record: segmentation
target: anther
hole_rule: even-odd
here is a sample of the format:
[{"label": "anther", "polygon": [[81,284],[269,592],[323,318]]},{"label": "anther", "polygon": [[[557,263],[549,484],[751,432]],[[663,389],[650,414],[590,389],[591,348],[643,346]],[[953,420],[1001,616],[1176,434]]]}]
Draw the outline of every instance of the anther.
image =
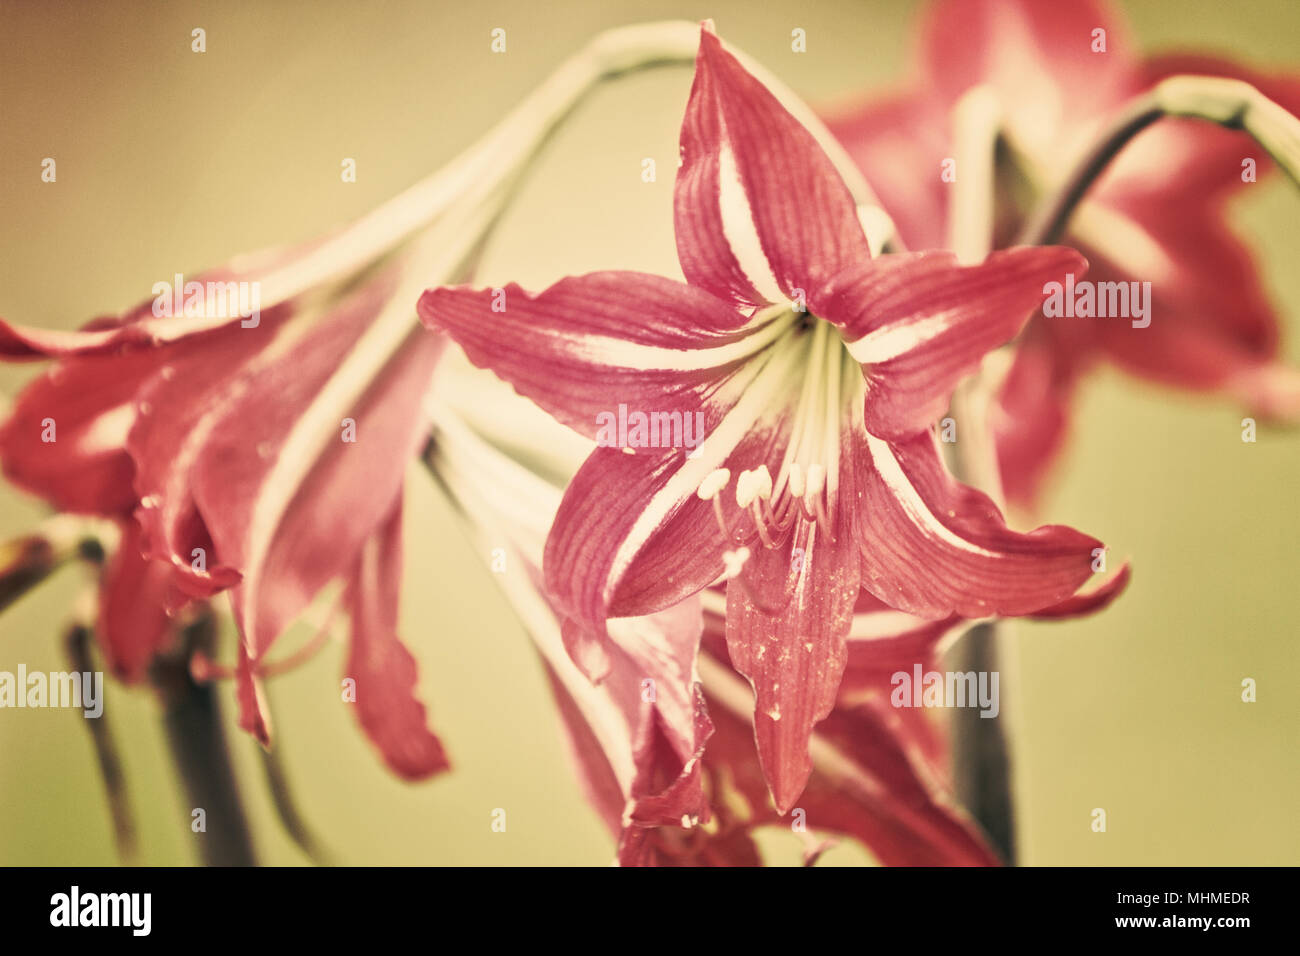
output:
[{"label": "anther", "polygon": [[726,486],[729,482],[731,477],[729,469],[721,468],[710,473],[701,483],[697,491],[698,497],[702,500],[710,500],[716,497]]},{"label": "anther", "polygon": [[799,463],[795,462],[790,465],[788,477],[788,485],[791,495],[795,498],[802,498],[805,492],[805,482],[803,469]]}]

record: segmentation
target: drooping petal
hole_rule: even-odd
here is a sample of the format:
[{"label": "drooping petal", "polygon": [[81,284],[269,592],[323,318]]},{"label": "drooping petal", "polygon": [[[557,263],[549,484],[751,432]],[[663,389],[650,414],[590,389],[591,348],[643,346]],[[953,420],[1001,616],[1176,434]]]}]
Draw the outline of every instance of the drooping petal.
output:
[{"label": "drooping petal", "polygon": [[513,284],[500,289],[441,288],[427,291],[420,299],[418,310],[426,326],[448,332],[477,366],[489,369],[565,424],[588,437],[597,438],[605,415],[617,416],[621,405],[631,413],[679,413],[696,410],[722,379],[785,327],[771,322],[743,329],[749,319],[709,293],[665,278],[634,272],[601,272],[563,279],[540,293],[531,294]]},{"label": "drooping petal", "polygon": [[543,658],[569,735],[570,748],[584,786],[613,835],[620,837],[620,860],[636,863],[637,832],[657,825],[681,827],[684,820],[706,822],[710,810],[700,786],[700,758],[712,727],[698,689],[696,662],[702,625],[699,599],[691,599],[652,615],[610,620],[605,679],[594,685],[574,662],[561,633],[560,613],[543,589],[541,566],[546,529],[560,502],[560,490],[444,414],[438,416],[433,450],[437,468],[462,510],[472,517],[483,542],[507,543],[506,568],[498,579]]},{"label": "drooping petal", "polygon": [[[787,546],[770,549],[757,547],[740,574],[729,583],[726,615],[728,652],[734,667],[748,678],[756,694],[754,722],[758,751],[778,812],[785,815],[795,804],[812,770],[807,745],[814,725],[826,718],[834,705],[846,659],[845,641],[859,589],[858,548],[851,509],[845,509],[835,537],[814,523],[801,521]],[[789,600],[779,612],[770,614],[756,594],[766,599],[791,589]]]},{"label": "drooping petal", "polygon": [[312,285],[345,274],[342,267],[363,249],[360,242],[345,250],[346,230],[295,245],[265,249],[241,255],[216,268],[192,275],[170,275],[153,287],[152,296],[119,314],[96,317],[77,331],[42,329],[0,321],[0,359],[15,360],[101,356],[115,358],[140,349],[155,352],[211,332],[234,327],[256,328],[264,318],[288,312],[290,300]]},{"label": "drooping petal", "polygon": [[709,806],[701,788],[701,758],[713,728],[694,668],[702,623],[698,601],[689,600],[657,614],[611,621],[610,668],[599,685],[592,684],[576,667],[560,640],[555,612],[535,588],[541,578],[532,573],[533,584],[514,589],[511,596],[544,660],[569,734],[570,746],[585,786],[612,832],[619,837],[618,860],[624,865],[643,865],[641,833],[648,828],[693,826],[709,821]]},{"label": "drooping petal", "polygon": [[237,663],[234,677],[238,710],[238,726],[251,735],[264,747],[269,747],[272,729],[270,714],[261,677],[257,674],[246,644],[240,640],[237,649]]},{"label": "drooping petal", "polygon": [[[810,834],[840,834],[860,840],[883,865],[996,865],[997,861],[980,836],[976,827],[956,805],[944,783],[911,747],[910,740],[893,734],[880,705],[861,704],[837,708],[817,729],[819,760],[797,805]],[[713,782],[716,804],[743,807],[748,812],[733,822],[748,828],[782,822],[767,800],[767,786],[755,753],[752,727],[712,695],[708,700],[716,730],[705,756],[705,771]]]},{"label": "drooping petal", "polygon": [[1033,619],[1056,620],[1087,616],[1098,612],[1110,606],[1126,588],[1131,578],[1131,565],[1126,560],[1117,570],[1097,586],[1072,596],[1058,603],[1039,610],[1027,616]]},{"label": "drooping petal", "polygon": [[[194,597],[208,597],[237,583],[242,576],[232,558],[219,557],[209,529],[193,497],[193,469],[209,435],[235,395],[246,388],[257,367],[256,362],[278,342],[281,349],[294,328],[282,317],[249,329],[236,327],[204,339],[202,349],[175,350],[153,356],[153,372],[136,390],[135,413],[125,445],[135,467],[135,491],[143,505],[135,512],[144,532],[144,544],[150,557],[171,564],[179,592]],[[250,426],[260,415],[246,421]]]},{"label": "drooping petal", "polygon": [[836,709],[821,726],[819,733],[845,760],[836,773],[814,774],[801,800],[809,826],[847,834],[861,840],[881,863],[888,866],[996,866],[1000,862],[988,846],[976,823],[958,805],[947,782],[936,775],[934,767],[909,746],[910,738],[898,734],[889,724],[894,711],[884,699]]},{"label": "drooping petal", "polygon": [[117,548],[104,569],[100,583],[98,624],[95,632],[110,667],[119,679],[129,683],[143,679],[154,655],[165,647],[174,630],[174,623],[167,611],[173,584],[167,564],[146,559],[142,554],[141,532],[137,523],[131,517],[120,520],[121,538]]},{"label": "drooping petal", "polygon": [[450,768],[441,742],[427,726],[426,709],[416,695],[417,673],[415,660],[396,635],[402,564],[401,510],[400,498],[382,527],[365,545],[343,595],[352,620],[350,650],[344,676],[355,680],[355,707],[358,721],[393,771],[407,780],[423,779]]},{"label": "drooping petal", "polygon": [[[209,568],[237,571],[243,578],[231,597],[246,645],[257,660],[327,581],[347,573],[362,545],[384,521],[410,459],[423,437],[421,406],[442,343],[395,314],[390,281],[379,278],[304,331],[287,327],[284,337],[233,375],[196,396],[177,385],[182,376],[154,383],[156,404],[170,399],[192,410],[190,433],[161,460],[160,432],[140,427],[132,432],[132,451],[139,465],[144,522],[150,521],[150,501],[162,502],[155,526],[164,525],[152,544],[175,564],[179,580],[199,589],[223,584],[196,576],[191,567],[191,541],[210,536]],[[373,338],[395,331],[402,336],[394,348]]]},{"label": "drooping petal", "polygon": [[970,618],[1025,615],[1068,598],[1092,575],[1092,564],[1103,548],[1099,541],[1063,525],[1044,526],[1028,533],[1011,532],[994,503],[981,492],[954,481],[943,466],[934,432],[892,444],[865,433],[857,442],[862,538],[863,586],[891,606],[927,618],[938,619],[953,613]]},{"label": "drooping petal", "polygon": [[1087,364],[1087,342],[1075,342],[1073,350],[1058,336],[1047,334],[1051,320],[1040,317],[1032,321],[1016,349],[1010,368],[997,393],[989,414],[989,424],[996,447],[1003,491],[1009,501],[1028,506],[1037,498],[1050,466],[1064,445],[1069,425],[1069,411],[1078,379]]},{"label": "drooping petal", "polygon": [[688,282],[738,305],[758,306],[768,302],[809,299],[830,279],[852,263],[870,258],[870,249],[849,190],[815,139],[723,46],[708,26],[702,32],[695,77],[681,131],[681,163],[674,193],[674,217],[679,260]]},{"label": "drooping petal", "polygon": [[129,515],[135,503],[132,462],[124,447],[126,435],[137,413],[134,396],[142,381],[154,373],[156,366],[146,353],[113,359],[73,359],[56,365],[27,386],[18,397],[11,413],[0,429],[0,455],[6,476],[16,485],[43,498],[60,510],[109,516]]},{"label": "drooping petal", "polygon": [[1011,339],[1048,294],[1047,283],[1063,281],[1067,274],[1082,275],[1088,266],[1079,254],[1063,247],[1021,248],[995,252],[979,265],[959,267],[950,253],[930,253],[890,256],[849,270],[835,280],[825,297],[809,303],[817,314],[841,326],[849,352],[863,365],[867,383],[865,426],[875,436],[892,439],[903,438],[928,428],[943,414],[957,381],[977,367],[985,353]]}]

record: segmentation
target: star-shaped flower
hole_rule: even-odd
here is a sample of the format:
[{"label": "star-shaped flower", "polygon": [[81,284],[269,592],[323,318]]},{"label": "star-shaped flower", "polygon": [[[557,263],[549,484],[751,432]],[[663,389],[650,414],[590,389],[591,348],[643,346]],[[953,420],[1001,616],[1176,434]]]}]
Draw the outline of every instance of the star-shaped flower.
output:
[{"label": "star-shaped flower", "polygon": [[[1043,298],[1044,283],[1087,268],[1082,256],[1062,248],[1011,249],[973,267],[959,267],[947,252],[873,257],[849,191],[816,141],[705,27],[681,135],[682,162],[674,202],[678,255],[687,283],[639,273],[606,272],[566,278],[534,295],[513,284],[501,289],[438,288],[423,295],[418,310],[428,326],[450,333],[476,365],[492,370],[560,421],[594,439],[615,409],[628,408],[656,427],[644,437],[595,450],[570,483],[545,546],[544,585],[564,618],[568,651],[588,676],[600,679],[614,666],[608,620],[663,611],[727,575],[726,635],[729,658],[755,687],[757,747],[778,811],[790,810],[809,776],[808,740],[814,725],[830,714],[847,660],[846,637],[861,587],[892,606],[929,619],[1026,614],[1069,598],[1090,575],[1098,541],[1069,528],[1049,525],[1027,534],[1010,531],[990,498],[953,480],[944,468],[934,427],[957,381],[976,366],[985,352],[1011,339]],[[702,439],[687,446],[674,435],[698,420]]]}]

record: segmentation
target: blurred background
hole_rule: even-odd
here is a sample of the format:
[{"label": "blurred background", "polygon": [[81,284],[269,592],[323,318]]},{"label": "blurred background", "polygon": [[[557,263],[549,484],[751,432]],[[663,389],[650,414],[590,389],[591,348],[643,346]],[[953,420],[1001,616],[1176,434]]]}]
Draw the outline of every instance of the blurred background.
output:
[{"label": "blurred background", "polygon": [[[474,140],[596,31],[646,19],[714,17],[721,36],[767,65],[816,107],[901,83],[909,61],[915,2],[474,2],[178,3],[0,3],[0,316],[62,329],[146,299],[154,281],[221,263],[238,252],[308,238],[364,212],[430,172]],[[1238,408],[1156,389],[1107,371],[1086,385],[1074,437],[1041,517],[1092,532],[1136,565],[1130,590],[1109,612],[1081,622],[1015,625],[1001,689],[1013,736],[1022,861],[1031,864],[1300,864],[1297,651],[1300,435],[1262,430],[1256,445],[1241,442]],[[428,784],[405,785],[387,774],[338,696],[343,647],[334,645],[269,687],[282,762],[307,823],[339,861],[360,864],[607,864],[613,844],[575,784],[540,664],[471,542],[435,488],[417,479],[408,488],[402,633],[421,664],[421,691],[455,768]],[[479,280],[539,287],[566,273],[628,267],[678,276],[671,227],[672,176],[689,69],[640,74],[600,89],[552,143],[488,248]],[[113,865],[111,825],[84,720],[71,710],[0,710],[0,864]],[[1299,69],[1300,3],[1135,0],[1121,4],[1142,47],[1212,49],[1263,67]],[[174,777],[151,691],[107,684],[107,704],[138,822],[140,863],[195,863],[188,806]],[[1273,178],[1232,207],[1286,320],[1287,356],[1300,360],[1300,196]],[[63,670],[59,636],[83,578],[68,568],[0,616],[0,670]],[[261,862],[290,865],[308,862],[277,825],[253,742],[234,728],[232,691],[220,695]],[[45,513],[39,502],[0,486],[0,539],[24,532]],[[763,839],[771,863],[799,863],[801,844],[779,829]],[[0,367],[0,395],[8,401],[36,368]],[[870,862],[863,850],[842,845],[822,857],[828,865]],[[42,158],[57,159],[57,184],[40,182]],[[1107,809],[1108,832],[1091,832],[1091,808]],[[807,30],[807,54],[790,52],[793,28]],[[356,158],[357,182],[340,182],[342,158]],[[658,182],[641,181],[642,158],[657,159]],[[1240,701],[1244,677],[1258,681],[1258,702]],[[506,29],[507,53],[489,51],[494,27]],[[206,29],[207,52],[191,53],[191,30]],[[507,809],[508,832],[491,832],[493,809]]]}]

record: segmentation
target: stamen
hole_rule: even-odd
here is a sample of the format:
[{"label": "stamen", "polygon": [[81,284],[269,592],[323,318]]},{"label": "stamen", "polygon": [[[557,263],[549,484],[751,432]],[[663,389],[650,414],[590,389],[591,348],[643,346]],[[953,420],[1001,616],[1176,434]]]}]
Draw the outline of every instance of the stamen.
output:
[{"label": "stamen", "polygon": [[725,517],[722,511],[720,497],[716,496],[712,500],[713,511],[715,518],[724,540],[730,542],[732,539],[732,531],[727,527]]},{"label": "stamen", "polygon": [[726,523],[721,506],[720,493],[730,481],[730,471],[726,468],[720,468],[710,473],[701,483],[697,491],[697,496],[702,500],[711,501],[715,518],[724,540],[729,542],[732,538],[732,534]]},{"label": "stamen", "polygon": [[804,473],[801,465],[797,462],[793,462],[790,466],[788,478],[788,483],[791,495],[796,498],[803,498],[805,491]]},{"label": "stamen", "polygon": [[808,466],[806,482],[806,498],[820,496],[825,486],[826,474],[825,466],[819,463],[813,463]]},{"label": "stamen", "polygon": [[[760,509],[760,502],[756,499],[752,504],[751,509],[753,513],[758,534],[763,543],[765,548],[770,549],[775,548],[775,543],[769,533],[767,527],[768,522]],[[771,514],[770,507],[767,513]]]},{"label": "stamen", "polygon": [[736,503],[742,509],[746,509],[757,495],[754,472],[750,470],[743,470],[738,478],[736,490]]},{"label": "stamen", "polygon": [[815,516],[817,521],[824,527],[828,527],[823,492],[826,486],[827,471],[824,465],[818,462],[809,465],[807,470],[806,487],[806,493],[804,497],[804,506],[805,514],[811,519]]},{"label": "stamen", "polygon": [[716,497],[729,483],[731,475],[728,468],[720,468],[710,473],[701,483],[697,492],[698,497],[702,500],[710,500]]}]

